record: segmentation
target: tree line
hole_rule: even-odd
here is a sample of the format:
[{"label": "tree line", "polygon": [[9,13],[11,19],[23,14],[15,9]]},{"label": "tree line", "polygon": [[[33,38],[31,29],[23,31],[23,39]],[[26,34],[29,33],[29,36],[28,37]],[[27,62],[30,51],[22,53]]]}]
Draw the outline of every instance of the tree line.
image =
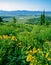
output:
[{"label": "tree line", "polygon": [[[45,13],[45,11],[43,11],[40,16],[40,25],[45,25],[43,24],[49,25],[49,22],[44,18],[46,18]],[[14,16],[13,18],[13,22],[16,23],[17,20]],[[0,18],[0,22],[3,22],[3,18],[1,16]],[[32,20],[28,20],[31,22],[33,22],[34,19],[30,19]]]}]

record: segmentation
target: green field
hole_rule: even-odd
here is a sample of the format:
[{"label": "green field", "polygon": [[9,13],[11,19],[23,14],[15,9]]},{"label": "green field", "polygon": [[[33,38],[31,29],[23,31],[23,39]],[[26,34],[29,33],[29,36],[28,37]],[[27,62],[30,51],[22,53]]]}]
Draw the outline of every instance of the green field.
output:
[{"label": "green field", "polygon": [[[16,20],[17,18],[17,23],[21,24],[19,23],[23,24],[22,23],[32,24],[36,23],[34,24],[39,24],[40,20],[40,15],[36,15],[32,16],[34,15],[30,15],[24,16],[26,15],[22,16],[24,15],[18,15],[20,16],[15,16]],[[3,21],[4,21],[8,22],[6,21],[10,22],[8,21],[13,22],[13,16],[8,17],[10,16],[6,16],[4,17],[3,15]],[[46,18],[46,22],[47,20],[51,25],[51,16],[46,16],[45,20]]]},{"label": "green field", "polygon": [[0,23],[0,65],[4,65],[2,64],[7,65],[51,65],[51,24],[47,25],[49,26],[36,24],[31,25],[33,24],[22,24],[18,23],[18,22],[14,24],[13,22],[3,22],[5,23]]}]

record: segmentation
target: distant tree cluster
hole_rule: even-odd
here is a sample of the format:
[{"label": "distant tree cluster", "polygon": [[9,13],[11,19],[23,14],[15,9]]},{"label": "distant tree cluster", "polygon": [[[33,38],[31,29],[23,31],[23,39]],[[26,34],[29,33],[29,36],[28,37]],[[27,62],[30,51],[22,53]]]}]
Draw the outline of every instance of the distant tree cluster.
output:
[{"label": "distant tree cluster", "polygon": [[40,24],[42,25],[46,24],[44,25],[49,25],[48,19],[47,21],[45,14],[45,12],[44,10],[41,14],[40,19]]},{"label": "distant tree cluster", "polygon": [[0,22],[3,22],[3,20],[1,16],[0,18]]},{"label": "distant tree cluster", "polygon": [[16,17],[13,17],[13,26],[16,27],[16,23],[17,21]]},{"label": "distant tree cluster", "polygon": [[40,21],[41,26],[42,25],[45,24],[45,12],[44,10],[41,14]]}]

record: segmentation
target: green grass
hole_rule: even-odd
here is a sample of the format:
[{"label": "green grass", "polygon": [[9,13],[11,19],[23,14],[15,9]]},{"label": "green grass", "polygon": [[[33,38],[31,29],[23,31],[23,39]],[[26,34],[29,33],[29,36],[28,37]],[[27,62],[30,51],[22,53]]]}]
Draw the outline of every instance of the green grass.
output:
[{"label": "green grass", "polygon": [[[2,26],[0,23],[0,65],[4,65],[2,64],[7,65],[51,65],[51,24],[47,26],[45,25],[41,25],[43,26],[32,24],[34,25],[28,24],[22,24],[18,23],[18,22],[14,24],[13,22],[9,22],[5,23],[2,23]],[[21,21],[20,19],[19,21]]]}]

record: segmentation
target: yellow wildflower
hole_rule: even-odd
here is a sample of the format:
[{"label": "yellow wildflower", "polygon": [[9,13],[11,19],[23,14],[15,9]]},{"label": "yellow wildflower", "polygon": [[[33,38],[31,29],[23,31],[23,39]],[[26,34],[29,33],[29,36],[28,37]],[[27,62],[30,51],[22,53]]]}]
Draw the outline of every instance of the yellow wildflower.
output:
[{"label": "yellow wildflower", "polygon": [[32,53],[32,50],[30,50],[29,53]]},{"label": "yellow wildflower", "polygon": [[35,62],[34,57],[31,58],[33,58],[32,62],[34,62],[34,60]]},{"label": "yellow wildflower", "polygon": [[2,36],[0,36],[0,39],[2,39]]},{"label": "yellow wildflower", "polygon": [[47,58],[48,57],[48,53],[46,53],[45,57]]},{"label": "yellow wildflower", "polygon": [[22,45],[21,43],[22,42],[18,43],[18,47],[20,47],[21,49]]},{"label": "yellow wildflower", "polygon": [[48,62],[49,60],[50,62],[51,58],[47,58]]},{"label": "yellow wildflower", "polygon": [[4,40],[5,39],[8,39],[8,35],[3,35]]},{"label": "yellow wildflower", "polygon": [[35,47],[33,49],[33,53],[36,53],[37,51]]},{"label": "yellow wildflower", "polygon": [[16,37],[14,36],[12,36],[11,40],[16,41],[17,41]]},{"label": "yellow wildflower", "polygon": [[28,62],[30,62],[32,59],[32,55],[30,54],[28,54],[26,60]]},{"label": "yellow wildflower", "polygon": [[32,61],[29,65],[33,65]]},{"label": "yellow wildflower", "polygon": [[37,49],[34,47],[33,50],[34,51]]},{"label": "yellow wildflower", "polygon": [[38,47],[37,51],[40,52],[40,49]]}]

